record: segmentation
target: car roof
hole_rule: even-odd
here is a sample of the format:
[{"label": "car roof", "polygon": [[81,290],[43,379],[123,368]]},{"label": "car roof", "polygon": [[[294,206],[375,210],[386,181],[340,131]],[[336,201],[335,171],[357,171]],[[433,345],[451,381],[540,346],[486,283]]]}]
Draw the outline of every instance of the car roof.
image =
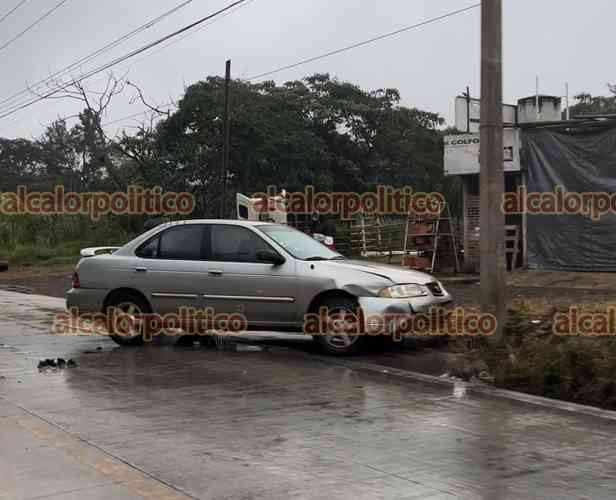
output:
[{"label": "car roof", "polygon": [[168,226],[186,224],[218,224],[233,225],[254,227],[255,226],[279,226],[284,224],[271,223],[267,222],[255,221],[233,220],[219,219],[192,219],[190,220],[186,220],[172,221],[161,225],[160,227],[164,226]]}]

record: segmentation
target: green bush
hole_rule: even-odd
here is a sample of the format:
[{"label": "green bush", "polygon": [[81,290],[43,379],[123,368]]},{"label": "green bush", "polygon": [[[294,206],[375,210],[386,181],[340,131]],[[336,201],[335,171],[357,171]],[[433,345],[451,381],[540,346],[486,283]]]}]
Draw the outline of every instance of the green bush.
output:
[{"label": "green bush", "polygon": [[[495,384],[500,387],[563,400],[592,405],[609,409],[616,409],[616,339],[612,337],[599,337],[557,336],[552,333],[552,325],[553,313],[543,318],[541,325],[537,326],[532,323],[527,308],[523,307],[510,312],[503,340],[497,345],[486,345],[482,354],[495,378]],[[592,312],[602,312],[606,309],[594,306]]]},{"label": "green bush", "polygon": [[[125,217],[107,217],[95,223],[86,217],[72,216],[0,216],[0,259],[5,259],[14,265],[55,264],[73,263],[78,259],[80,249],[91,246],[119,246],[131,240],[139,232],[131,229]],[[135,226],[142,226],[138,220]]]}]

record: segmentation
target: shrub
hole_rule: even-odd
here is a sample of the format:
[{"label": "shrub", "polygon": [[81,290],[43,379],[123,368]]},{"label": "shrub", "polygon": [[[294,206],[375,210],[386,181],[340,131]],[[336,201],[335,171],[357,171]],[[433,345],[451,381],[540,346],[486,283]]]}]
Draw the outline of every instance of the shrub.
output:
[{"label": "shrub", "polygon": [[[527,392],[533,394],[612,409],[616,409],[616,339],[612,337],[599,337],[557,336],[552,333],[553,314],[544,317],[540,324],[534,325],[530,320],[528,307],[524,305],[510,311],[503,339],[498,345],[488,345],[483,348],[482,355],[495,378],[495,384],[499,387]],[[589,312],[606,312],[606,306],[586,306]]]}]

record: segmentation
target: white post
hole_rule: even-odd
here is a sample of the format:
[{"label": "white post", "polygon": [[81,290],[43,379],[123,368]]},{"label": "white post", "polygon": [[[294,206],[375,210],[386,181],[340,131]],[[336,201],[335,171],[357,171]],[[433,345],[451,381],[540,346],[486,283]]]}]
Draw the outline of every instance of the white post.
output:
[{"label": "white post", "polygon": [[570,116],[569,97],[569,86],[568,82],[565,83],[566,99],[566,120],[568,121],[570,120]]},{"label": "white post", "polygon": [[536,120],[537,122],[541,121],[540,105],[539,88],[539,75],[537,75],[536,78],[536,97],[535,101],[536,109]]}]

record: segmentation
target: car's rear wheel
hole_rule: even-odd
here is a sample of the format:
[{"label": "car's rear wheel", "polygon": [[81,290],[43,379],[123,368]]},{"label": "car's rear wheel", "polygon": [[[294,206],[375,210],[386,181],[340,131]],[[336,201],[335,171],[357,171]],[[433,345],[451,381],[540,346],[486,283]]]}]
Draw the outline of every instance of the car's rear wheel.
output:
[{"label": "car's rear wheel", "polygon": [[327,298],[319,304],[319,309],[326,308],[327,314],[327,324],[323,325],[324,331],[314,337],[323,352],[336,356],[350,356],[360,354],[377,348],[380,339],[368,336],[359,329],[360,308],[356,301],[348,297],[340,296]]},{"label": "car's rear wheel", "polygon": [[142,315],[151,313],[151,309],[148,303],[141,297],[135,294],[125,293],[112,298],[107,305],[107,312],[111,309],[115,310],[115,317],[111,324],[112,331],[110,333],[111,338],[118,344],[122,346],[140,346],[144,344],[145,322]]}]

